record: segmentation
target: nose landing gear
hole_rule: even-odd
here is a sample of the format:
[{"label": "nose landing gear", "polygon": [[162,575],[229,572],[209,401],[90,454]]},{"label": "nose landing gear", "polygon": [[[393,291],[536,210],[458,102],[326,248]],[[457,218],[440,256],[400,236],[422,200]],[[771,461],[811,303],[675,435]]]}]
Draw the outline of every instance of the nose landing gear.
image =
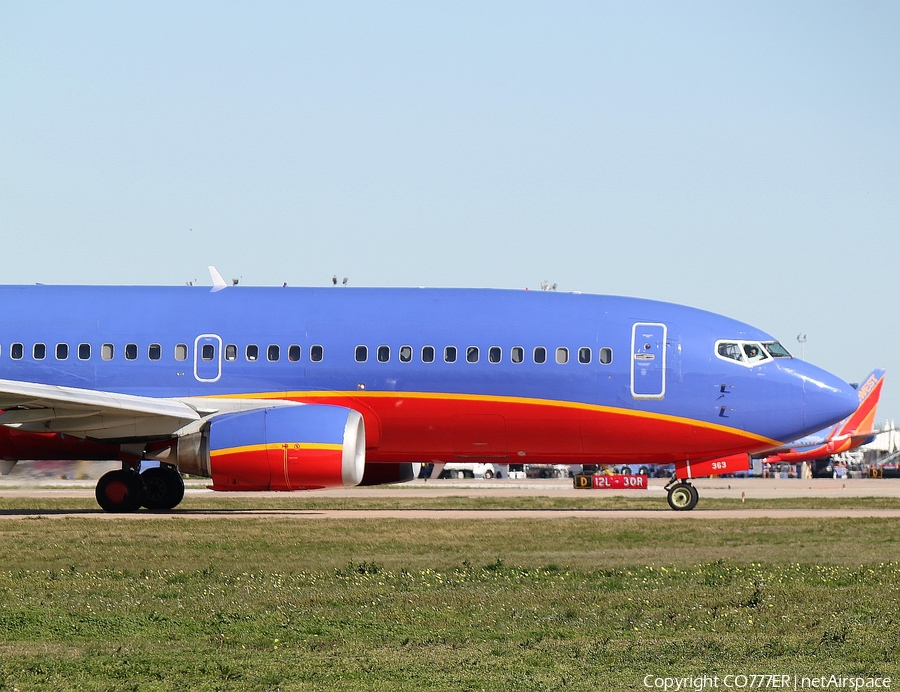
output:
[{"label": "nose landing gear", "polygon": [[666,486],[667,494],[667,501],[671,509],[678,511],[685,511],[692,510],[697,504],[699,497],[697,490],[688,482],[678,479],[674,479]]}]

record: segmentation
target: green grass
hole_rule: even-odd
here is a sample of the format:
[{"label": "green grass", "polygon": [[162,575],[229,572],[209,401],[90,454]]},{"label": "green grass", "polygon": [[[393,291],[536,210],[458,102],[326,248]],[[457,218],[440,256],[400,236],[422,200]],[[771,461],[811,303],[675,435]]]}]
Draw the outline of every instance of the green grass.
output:
[{"label": "green grass", "polygon": [[874,519],[802,520],[629,520],[605,519],[479,520],[164,518],[141,522],[83,518],[13,518],[0,521],[0,689],[39,690],[373,690],[642,689],[643,675],[762,673],[900,675],[900,541],[889,522]]}]

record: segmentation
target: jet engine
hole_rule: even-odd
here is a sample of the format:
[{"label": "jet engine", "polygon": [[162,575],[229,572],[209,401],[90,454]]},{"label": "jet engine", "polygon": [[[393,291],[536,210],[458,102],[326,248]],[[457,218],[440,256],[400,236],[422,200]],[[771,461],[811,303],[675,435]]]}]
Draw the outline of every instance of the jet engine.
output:
[{"label": "jet engine", "polygon": [[365,437],[363,417],[354,410],[338,406],[312,404],[292,406],[279,406],[217,416],[200,432],[179,438],[175,450],[175,461],[162,454],[147,457],[169,463],[175,462],[180,471],[212,478],[214,490],[248,491],[316,489],[358,485],[363,478],[365,454]]}]

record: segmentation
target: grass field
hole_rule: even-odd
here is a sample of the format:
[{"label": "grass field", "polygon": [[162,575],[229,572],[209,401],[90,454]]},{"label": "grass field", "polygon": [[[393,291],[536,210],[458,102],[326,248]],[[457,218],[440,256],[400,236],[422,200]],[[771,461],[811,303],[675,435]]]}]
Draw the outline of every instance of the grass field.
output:
[{"label": "grass field", "polygon": [[[234,518],[191,519],[166,518],[121,522],[83,518],[13,518],[0,521],[0,690],[406,690],[607,690],[644,689],[643,676],[725,675],[731,673],[891,676],[900,681],[900,540],[891,524],[877,519],[797,520],[628,520],[609,518],[472,521],[379,519],[337,520]],[[54,501],[57,508],[81,501]]]}]

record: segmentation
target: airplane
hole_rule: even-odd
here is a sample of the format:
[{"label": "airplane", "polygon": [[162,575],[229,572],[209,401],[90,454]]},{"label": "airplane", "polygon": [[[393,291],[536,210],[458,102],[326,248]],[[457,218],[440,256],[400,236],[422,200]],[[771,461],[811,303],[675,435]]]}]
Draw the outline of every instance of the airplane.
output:
[{"label": "airplane", "polygon": [[879,431],[874,429],[874,420],[884,381],[885,369],[874,369],[857,389],[858,405],[854,412],[833,426],[815,432],[786,446],[773,450],[759,456],[766,464],[780,462],[793,463],[826,459],[834,455],[853,450],[872,441]]},{"label": "airplane", "polygon": [[748,469],[750,456],[840,421],[857,408],[857,392],[840,378],[794,357],[772,336],[743,322],[687,306],[635,298],[573,293],[488,289],[229,287],[212,268],[213,286],[0,286],[0,459],[120,460],[123,466],[100,477],[94,494],[105,511],[172,510],[185,495],[181,473],[211,478],[213,490],[297,490],[411,481],[415,463],[465,461],[542,464],[675,464],[676,473],[666,488],[670,508],[687,511],[698,503],[691,478]]}]

